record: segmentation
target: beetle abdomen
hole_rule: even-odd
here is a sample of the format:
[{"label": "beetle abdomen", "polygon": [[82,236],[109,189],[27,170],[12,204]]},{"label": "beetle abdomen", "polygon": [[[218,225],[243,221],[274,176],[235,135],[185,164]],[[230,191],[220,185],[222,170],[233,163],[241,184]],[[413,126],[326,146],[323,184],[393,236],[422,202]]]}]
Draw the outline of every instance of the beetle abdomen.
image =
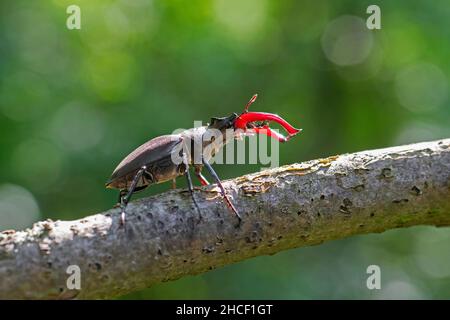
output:
[{"label": "beetle abdomen", "polygon": [[[160,159],[156,162],[144,164],[147,168],[144,172],[141,179],[138,180],[137,187],[139,188],[146,187],[151,184],[155,184],[167,181],[175,178],[181,175],[185,172],[185,164],[175,165],[173,162],[171,156]],[[127,189],[131,184],[135,176],[139,169],[137,169],[129,173],[124,176],[118,177],[107,183],[107,188]]]},{"label": "beetle abdomen", "polygon": [[[168,175],[169,170],[176,171],[177,167],[171,160],[171,153],[175,150],[177,145],[183,140],[179,135],[166,135],[164,136],[157,137],[145,143],[136,149],[123,160],[118,165],[107,182],[105,187],[114,188],[126,188],[140,168],[146,165],[148,173],[146,178],[144,173],[143,178],[138,183],[144,184],[146,179],[148,184],[162,181],[157,179]],[[169,166],[169,164],[166,158],[169,159],[172,169],[162,169],[165,173],[161,174],[159,169],[154,170],[154,174],[152,168],[158,167],[158,165]],[[150,175],[153,175],[153,180],[150,182]]]}]

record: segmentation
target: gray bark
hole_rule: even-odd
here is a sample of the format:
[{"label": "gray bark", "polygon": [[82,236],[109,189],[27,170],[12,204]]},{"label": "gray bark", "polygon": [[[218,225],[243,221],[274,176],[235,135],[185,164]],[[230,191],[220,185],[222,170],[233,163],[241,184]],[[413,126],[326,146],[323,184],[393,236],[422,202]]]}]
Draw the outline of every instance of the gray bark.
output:
[{"label": "gray bark", "polygon": [[[6,231],[0,234],[0,298],[109,298],[188,275],[197,274],[255,256],[273,254],[285,249],[312,245],[357,234],[381,232],[389,229],[417,225],[449,226],[450,220],[450,139],[348,154],[289,165],[248,175],[224,182],[227,191],[232,197],[243,218],[241,224],[223,203],[216,185],[200,189],[194,192],[202,214],[197,212],[187,191],[175,190],[133,202],[128,206],[126,228],[119,227],[120,209],[114,209],[74,221],[45,221],[35,223],[32,228],[24,231]],[[79,265],[81,272],[81,290],[67,289],[66,282],[69,276],[66,272],[68,265]]]}]

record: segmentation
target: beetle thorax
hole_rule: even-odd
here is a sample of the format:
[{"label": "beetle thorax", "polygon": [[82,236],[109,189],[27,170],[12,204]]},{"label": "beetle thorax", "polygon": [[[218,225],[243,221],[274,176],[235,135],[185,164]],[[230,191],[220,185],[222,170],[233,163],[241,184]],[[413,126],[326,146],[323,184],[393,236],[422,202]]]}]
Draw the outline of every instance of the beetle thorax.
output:
[{"label": "beetle thorax", "polygon": [[202,158],[207,161],[208,161],[223,148],[223,146],[229,142],[234,138],[234,134],[233,130],[222,130],[212,129],[207,126],[203,126],[185,130],[180,134],[184,140],[184,144],[190,159],[191,163],[198,163]]}]

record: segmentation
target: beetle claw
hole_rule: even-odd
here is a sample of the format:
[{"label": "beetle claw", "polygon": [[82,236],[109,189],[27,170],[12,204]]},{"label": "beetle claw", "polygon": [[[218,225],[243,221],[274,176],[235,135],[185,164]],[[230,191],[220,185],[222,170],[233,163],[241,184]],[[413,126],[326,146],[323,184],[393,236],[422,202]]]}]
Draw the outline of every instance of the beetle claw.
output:
[{"label": "beetle claw", "polygon": [[[248,112],[239,116],[235,123],[235,129],[242,130],[244,134],[265,134],[270,137],[274,138],[281,142],[285,142],[300,132],[301,130],[294,127],[282,118],[275,114],[260,112]],[[288,135],[286,136],[272,130],[266,123],[270,121],[277,122],[287,131]],[[264,125],[257,126],[252,124],[256,121],[262,121]]]},{"label": "beetle claw", "polygon": [[[237,132],[236,134],[236,138],[242,138],[242,133],[246,135],[261,134],[265,134],[270,137],[274,138],[281,142],[285,142],[300,132],[301,130],[294,127],[285,120],[279,116],[275,114],[268,113],[262,112],[248,112],[249,106],[256,100],[257,96],[256,93],[250,100],[245,107],[243,113],[235,120],[234,127]],[[285,136],[277,132],[272,130],[268,125],[269,121],[277,122],[287,131],[288,135]],[[259,122],[262,124],[257,124],[254,122]]]}]

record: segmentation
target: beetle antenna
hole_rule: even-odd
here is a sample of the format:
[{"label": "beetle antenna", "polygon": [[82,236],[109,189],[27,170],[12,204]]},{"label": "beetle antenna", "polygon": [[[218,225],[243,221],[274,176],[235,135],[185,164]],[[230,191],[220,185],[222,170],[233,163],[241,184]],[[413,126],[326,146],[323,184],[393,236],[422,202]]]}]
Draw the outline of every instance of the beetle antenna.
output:
[{"label": "beetle antenna", "polygon": [[258,94],[254,94],[252,97],[245,106],[243,113],[244,113],[248,112],[248,108],[249,108],[251,104],[253,104],[256,100],[258,96]]}]

